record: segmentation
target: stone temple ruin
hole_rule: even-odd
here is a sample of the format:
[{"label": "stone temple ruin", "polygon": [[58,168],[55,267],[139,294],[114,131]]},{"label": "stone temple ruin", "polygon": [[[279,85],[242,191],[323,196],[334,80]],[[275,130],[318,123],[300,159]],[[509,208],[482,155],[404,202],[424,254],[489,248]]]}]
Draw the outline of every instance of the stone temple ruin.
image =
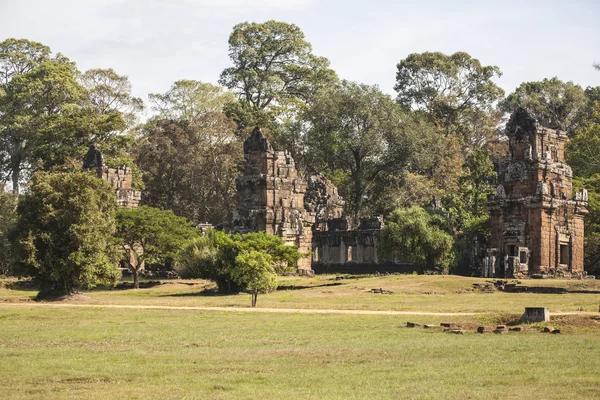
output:
[{"label": "stone temple ruin", "polygon": [[251,135],[244,141],[244,175],[237,179],[238,207],[233,214],[233,231],[240,232],[262,231],[281,237],[285,243],[298,246],[300,252],[307,255],[297,265],[299,272],[337,270],[344,266],[349,270],[356,270],[360,268],[374,268],[377,263],[377,248],[383,223],[382,217],[361,219],[359,226],[354,229],[343,211],[344,201],[339,195],[336,187],[321,175],[311,176],[305,181],[297,172],[293,158],[288,152],[274,150],[259,128],[255,128]]},{"label": "stone temple ruin", "polygon": [[124,208],[138,208],[141,198],[141,192],[136,190],[132,189],[132,172],[130,167],[122,166],[115,168],[109,168],[105,165],[102,153],[93,145],[91,145],[83,160],[83,170],[95,170],[97,177],[106,181],[110,184],[115,192],[116,199],[119,207]]},{"label": "stone temple ruin", "polygon": [[498,168],[498,184],[496,193],[488,199],[487,206],[491,215],[491,247],[486,250],[483,260],[482,277],[519,277],[543,274],[563,276],[582,274],[584,265],[584,220],[588,198],[586,189],[573,194],[571,169],[564,161],[564,154],[566,135],[558,126],[550,123],[539,124],[524,111],[518,110],[512,115],[507,127],[509,150],[507,156],[500,160]]}]

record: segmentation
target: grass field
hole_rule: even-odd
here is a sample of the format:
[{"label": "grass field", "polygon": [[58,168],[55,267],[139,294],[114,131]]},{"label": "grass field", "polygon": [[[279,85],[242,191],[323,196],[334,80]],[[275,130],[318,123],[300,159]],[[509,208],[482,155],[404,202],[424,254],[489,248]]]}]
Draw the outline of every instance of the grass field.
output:
[{"label": "grass field", "polygon": [[[559,317],[551,322],[563,331],[561,335],[540,334],[540,325],[529,326],[526,332],[501,335],[450,334],[435,330],[405,328],[407,320],[438,324],[449,317],[278,313],[274,314],[183,310],[110,309],[101,304],[220,306],[249,306],[248,295],[222,296],[199,294],[211,284],[199,281],[163,285],[135,291],[95,291],[84,293],[90,297],[87,308],[40,307],[33,303],[14,304],[36,295],[31,291],[0,289],[0,399],[369,399],[373,398],[446,399],[596,399],[600,397],[600,313]],[[555,294],[507,293],[475,293],[468,290],[477,279],[454,277],[397,276],[336,280],[331,276],[311,279],[283,278],[281,284],[290,288],[259,297],[258,307],[297,308],[485,312],[476,316],[457,316],[450,319],[471,330],[479,324],[501,322],[519,314],[526,305],[550,306],[551,311],[598,310],[600,281],[522,281],[527,286],[558,286],[582,293]],[[369,289],[379,287],[395,292],[390,295],[370,293]]]}]

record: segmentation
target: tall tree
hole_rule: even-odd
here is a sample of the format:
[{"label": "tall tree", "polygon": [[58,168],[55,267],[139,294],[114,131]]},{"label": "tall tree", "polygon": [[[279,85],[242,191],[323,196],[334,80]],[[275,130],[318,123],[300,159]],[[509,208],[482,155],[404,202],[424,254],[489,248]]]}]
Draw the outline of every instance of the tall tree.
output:
[{"label": "tall tree", "polygon": [[575,134],[582,124],[585,117],[585,109],[587,102],[584,90],[572,82],[564,82],[555,77],[540,81],[524,82],[503,100],[499,104],[499,108],[506,113],[512,113],[518,108],[526,109],[539,123],[543,120],[548,120],[557,124],[571,135]]},{"label": "tall tree", "polygon": [[40,172],[34,174],[28,191],[20,197],[18,207],[18,258],[23,267],[40,280],[39,298],[72,294],[80,288],[89,288],[100,284],[113,285],[120,276],[117,266],[117,254],[110,239],[115,229],[114,213],[116,208],[116,203],[113,191],[107,182],[96,178],[93,174],[81,171],[48,173]]},{"label": "tall tree", "polygon": [[13,246],[11,246],[11,236],[15,231],[17,218],[15,197],[11,194],[5,192],[1,186],[0,188],[0,275],[8,275],[13,272],[15,264]]},{"label": "tall tree", "polygon": [[282,106],[309,100],[318,90],[329,85],[337,80],[336,74],[329,67],[329,62],[326,58],[313,55],[310,43],[306,41],[303,33],[297,25],[270,20],[264,23],[242,23],[235,26],[229,38],[229,55],[234,64],[222,72],[219,82],[224,86],[234,91],[240,100],[260,109],[265,109],[272,106]]},{"label": "tall tree", "polygon": [[319,93],[303,117],[310,126],[307,141],[310,145],[310,163],[316,171],[326,171],[341,185],[340,190],[348,200],[347,204],[352,215],[357,219],[363,212],[366,204],[375,200],[381,193],[374,191],[376,184],[402,172],[408,164],[418,142],[417,137],[421,134],[424,127],[413,123],[410,117],[404,114],[390,96],[383,94],[377,87],[343,81],[338,87]]},{"label": "tall tree", "polygon": [[235,180],[239,173],[239,164],[243,158],[242,144],[235,134],[235,124],[221,113],[208,113],[190,124],[168,120],[162,120],[150,125],[137,150],[137,162],[142,172],[146,189],[143,200],[145,204],[170,210],[197,223],[208,222],[219,225],[227,221],[229,212],[235,207]]},{"label": "tall tree", "polygon": [[47,169],[57,165],[62,165],[83,155],[90,142],[110,143],[116,138],[110,133],[123,127],[124,123],[121,113],[117,111],[106,114],[98,114],[90,104],[87,90],[77,80],[78,73],[75,64],[60,54],[50,58],[50,49],[38,43],[22,40],[8,39],[0,44],[0,69],[5,80],[0,90],[0,169],[5,179],[12,178],[13,191],[18,194],[20,183],[24,173],[42,168]]},{"label": "tall tree", "polygon": [[475,123],[491,113],[494,103],[504,95],[504,91],[493,82],[492,78],[501,76],[500,69],[496,66],[485,66],[465,52],[459,52],[449,55],[438,52],[412,53],[397,65],[396,83],[394,88],[398,93],[397,101],[406,110],[416,110],[427,115],[444,130],[446,134],[454,133],[467,142],[474,136],[474,132],[477,127]]},{"label": "tall tree", "polygon": [[121,113],[130,128],[136,122],[138,113],[144,110],[144,104],[141,99],[133,96],[131,84],[127,76],[118,74],[111,68],[109,69],[91,69],[82,74],[78,78],[79,82],[87,89],[86,100],[95,114],[108,115],[115,113]]},{"label": "tall tree", "polygon": [[144,267],[145,263],[165,263],[174,261],[177,252],[184,246],[186,242],[197,238],[199,233],[189,221],[182,217],[178,217],[169,210],[162,210],[146,206],[142,206],[135,209],[119,209],[116,215],[116,237],[128,266],[134,276],[134,288],[139,289],[139,274]]},{"label": "tall tree", "polygon": [[224,91],[222,87],[199,81],[191,80],[180,80],[175,82],[167,92],[163,94],[154,93],[149,95],[150,102],[153,104],[153,110],[158,113],[158,119],[167,119],[192,123],[210,112],[222,112],[224,108],[227,104],[235,102],[235,96],[230,92]]},{"label": "tall tree", "polygon": [[438,215],[430,213],[417,205],[407,209],[399,208],[388,217],[382,232],[382,242],[378,249],[378,253],[381,258],[390,260],[395,256],[401,261],[415,264],[421,269],[435,269],[443,271],[447,271],[454,261],[454,255],[452,250],[454,238],[443,229],[444,221]]}]

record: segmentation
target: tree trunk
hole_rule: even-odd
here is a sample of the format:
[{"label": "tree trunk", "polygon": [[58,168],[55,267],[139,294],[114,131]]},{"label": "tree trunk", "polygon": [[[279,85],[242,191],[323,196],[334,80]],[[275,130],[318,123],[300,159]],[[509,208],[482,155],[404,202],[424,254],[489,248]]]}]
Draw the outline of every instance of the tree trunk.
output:
[{"label": "tree trunk", "polygon": [[11,155],[12,182],[13,187],[12,190],[14,195],[17,196],[19,195],[19,185],[21,165],[21,142],[18,140],[13,140],[13,151]]},{"label": "tree trunk", "polygon": [[134,271],[133,269],[134,281],[134,289],[139,289],[139,270],[135,269]]},{"label": "tree trunk", "polygon": [[252,292],[252,307],[255,307],[256,306],[257,298],[257,294],[258,294],[256,290],[255,290],[253,291]]}]

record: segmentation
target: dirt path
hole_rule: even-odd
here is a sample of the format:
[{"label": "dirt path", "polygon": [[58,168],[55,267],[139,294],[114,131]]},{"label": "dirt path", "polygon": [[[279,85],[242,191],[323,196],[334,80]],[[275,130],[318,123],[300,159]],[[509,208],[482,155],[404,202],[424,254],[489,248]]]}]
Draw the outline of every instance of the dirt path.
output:
[{"label": "dirt path", "polygon": [[[65,303],[8,302],[0,302],[0,307],[4,306],[13,307],[34,307],[67,308],[102,308],[125,309],[172,310],[208,311],[231,312],[270,313],[290,313],[313,314],[339,314],[362,315],[412,315],[435,316],[469,316],[484,315],[488,313],[460,312],[436,312],[414,311],[372,310],[354,310],[332,309],[301,309],[279,308],[271,308],[229,307],[214,307],[180,306],[140,305],[81,304]],[[554,312],[550,314],[553,316],[580,315],[597,315],[600,313],[580,311],[582,312]]]},{"label": "dirt path", "polygon": [[13,307],[42,307],[77,308],[103,308],[126,309],[186,310],[200,311],[239,312],[264,313],[292,313],[315,314],[344,314],[367,315],[419,315],[442,316],[467,316],[480,315],[483,313],[473,313],[461,312],[457,313],[441,312],[399,311],[354,310],[330,309],[300,309],[278,308],[222,307],[207,307],[185,306],[134,305],[114,305],[92,304],[52,303],[18,302],[13,303],[9,302],[0,303],[0,307],[4,306]]}]

